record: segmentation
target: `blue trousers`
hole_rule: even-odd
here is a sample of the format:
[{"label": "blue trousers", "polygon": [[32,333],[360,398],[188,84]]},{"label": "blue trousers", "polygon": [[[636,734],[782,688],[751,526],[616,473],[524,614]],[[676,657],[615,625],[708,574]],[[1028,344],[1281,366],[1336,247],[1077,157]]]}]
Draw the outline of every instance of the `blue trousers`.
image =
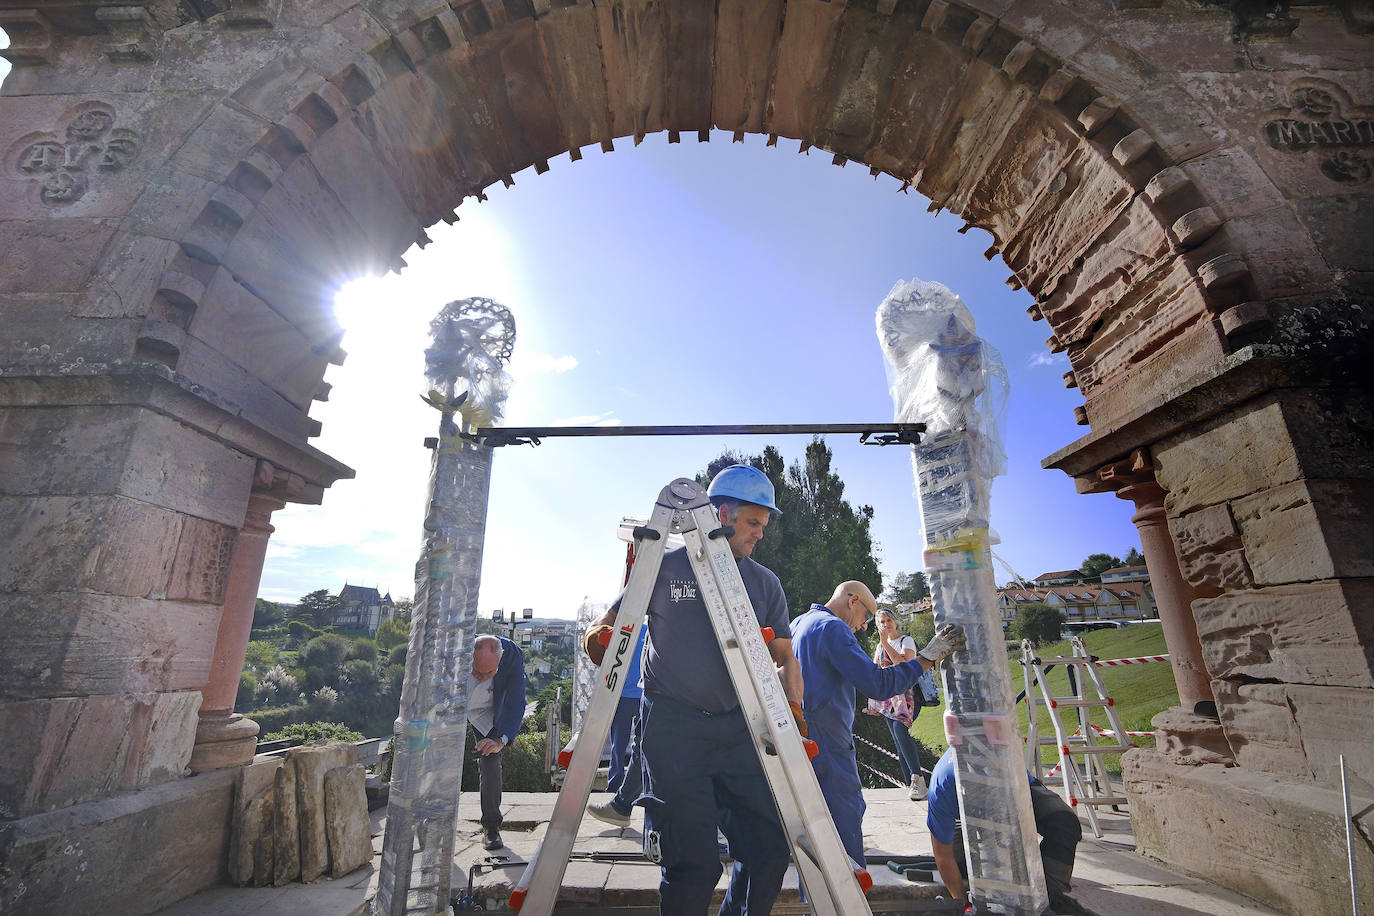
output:
[{"label": "blue trousers", "polygon": [[661,866],[660,914],[702,916],[722,871],[716,829],[723,831],[736,864],[719,916],[768,916],[779,892],[791,853],[742,711],[712,715],[662,695],[646,693],[641,712],[646,854]]},{"label": "blue trousers", "polygon": [[822,795],[826,802],[846,852],[857,866],[863,867],[865,863],[862,822],[866,807],[858,772],[854,747],[852,742],[845,748],[821,746],[820,752],[812,761]]},{"label": "blue trousers", "polygon": [[639,696],[627,697],[621,696],[610,729],[611,750],[608,771],[607,790],[618,795],[626,776],[627,768],[626,760],[630,752],[633,727],[634,721],[638,714],[641,701]]},{"label": "blue trousers", "polygon": [[911,776],[921,772],[918,749],[915,740],[911,735],[908,727],[903,725],[898,721],[888,717],[887,721],[902,768],[905,779],[910,783]]}]

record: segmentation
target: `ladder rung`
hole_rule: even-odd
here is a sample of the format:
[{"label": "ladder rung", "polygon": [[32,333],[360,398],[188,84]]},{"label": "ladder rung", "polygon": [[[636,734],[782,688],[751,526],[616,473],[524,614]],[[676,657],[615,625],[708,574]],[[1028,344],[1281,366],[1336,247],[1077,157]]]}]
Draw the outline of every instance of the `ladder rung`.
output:
[{"label": "ladder rung", "polygon": [[1091,658],[1083,656],[1063,656],[1059,657],[1046,657],[1038,660],[1038,664],[1042,667],[1050,665],[1094,665],[1095,663]]},{"label": "ladder rung", "polygon": [[[1102,754],[1123,753],[1128,750],[1132,749],[1133,745],[1107,745],[1081,744],[1071,743],[1069,749],[1070,754],[1080,754],[1085,753]],[[1055,744],[1058,742],[1049,742]]]},{"label": "ladder rung", "polygon": [[1102,796],[1089,798],[1080,797],[1076,800],[1081,804],[1098,805],[1117,805],[1128,804],[1129,800],[1125,797],[1121,796]]},{"label": "ladder rung", "polygon": [[1075,697],[1051,697],[1048,701],[1041,699],[1033,699],[1035,704],[1052,708],[1065,707],[1098,707],[1105,708],[1113,706],[1115,701],[1110,698],[1100,699],[1082,699]]}]

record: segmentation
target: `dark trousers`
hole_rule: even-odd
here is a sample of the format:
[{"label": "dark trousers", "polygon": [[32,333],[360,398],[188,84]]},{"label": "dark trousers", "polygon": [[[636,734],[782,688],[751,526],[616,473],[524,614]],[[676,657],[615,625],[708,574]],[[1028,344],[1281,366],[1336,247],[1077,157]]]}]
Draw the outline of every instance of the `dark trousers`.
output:
[{"label": "dark trousers", "polygon": [[628,816],[642,792],[643,781],[642,772],[642,748],[639,709],[641,698],[633,698],[636,705],[635,714],[631,720],[630,735],[628,743],[628,759],[625,764],[621,781],[613,790],[615,794],[610,803],[617,812]]},{"label": "dark trousers", "polygon": [[618,796],[627,774],[627,760],[631,752],[631,743],[634,723],[638,715],[641,702],[639,696],[629,697],[621,696],[610,729],[611,748],[608,769],[607,790]]},{"label": "dark trousers", "polygon": [[[1031,784],[1031,799],[1036,828],[1042,839],[1040,844],[1041,858],[1047,881],[1047,888],[1052,900],[1070,890],[1077,845],[1081,839],[1082,828],[1077,816],[1059,795],[1036,779]],[[967,870],[961,825],[956,827],[954,846],[955,860],[962,874],[967,878]]]},{"label": "dark trousers", "polygon": [[721,873],[717,828],[725,834],[736,868],[719,912],[723,916],[768,916],[792,856],[742,711],[711,715],[661,695],[646,694],[641,712],[646,854],[661,866],[660,914],[702,916]]},{"label": "dark trousers", "polygon": [[[480,793],[481,823],[485,830],[499,830],[503,823],[503,817],[501,813],[502,791],[502,765],[503,751],[477,757]],[[484,734],[473,727],[472,731],[476,740],[489,737],[495,737],[498,733],[494,726],[490,733]]]}]

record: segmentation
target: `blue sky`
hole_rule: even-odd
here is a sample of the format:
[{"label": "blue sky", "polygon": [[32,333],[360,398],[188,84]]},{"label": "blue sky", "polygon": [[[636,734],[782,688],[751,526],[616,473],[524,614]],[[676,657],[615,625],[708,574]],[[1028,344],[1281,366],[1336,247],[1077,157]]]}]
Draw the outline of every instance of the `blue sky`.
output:
[{"label": "blue sky", "polygon": [[[1081,397],[1061,384],[1068,361],[1045,350],[1048,328],[1027,318],[1028,295],[1006,287],[1007,267],[982,257],[991,239],[978,229],[959,236],[960,218],[926,213],[927,200],[855,164],[838,169],[821,150],[801,156],[794,141],[767,149],[761,136],[736,144],[717,132],[710,143],[668,144],[663,133],[605,154],[590,147],[579,162],[560,156],[544,176],[526,170],[511,189],[489,188],[487,203],[463,202],[457,225],[431,228],[432,244],[406,253],[406,272],[347,286],[337,302],[349,359],[328,372],[332,397],[311,412],[324,423],[316,445],[359,471],[327,492],[322,507],[291,506],[276,515],[260,596],[288,602],[315,588],[339,589],[346,581],[409,597],[418,554],[429,457],[420,442],[436,431],[437,415],[420,401],[426,324],[447,300],[486,295],[511,308],[518,328],[506,425],[866,422],[891,420],[893,409],[874,325],[875,310],[896,281],[915,277],[943,282],[962,296],[977,320],[979,333],[1002,352],[1012,381],[1005,433],[1009,472],[993,489],[993,526],[1003,540],[995,551],[1022,576],[1077,566],[1090,552],[1124,553],[1138,542],[1129,505],[1109,495],[1079,496],[1063,474],[1040,469],[1040,459],[1086,433],[1071,417]],[[584,597],[605,601],[615,596],[623,549],[615,530],[623,514],[647,514],[659,489],[674,477],[694,475],[726,447],[752,454],[772,441],[790,462],[802,454],[807,438],[572,439],[496,451],[479,610],[533,608],[539,616],[572,617]],[[873,532],[885,576],[920,568],[920,523],[908,448],[859,446],[856,436],[827,438],[850,503],[874,506]]]}]

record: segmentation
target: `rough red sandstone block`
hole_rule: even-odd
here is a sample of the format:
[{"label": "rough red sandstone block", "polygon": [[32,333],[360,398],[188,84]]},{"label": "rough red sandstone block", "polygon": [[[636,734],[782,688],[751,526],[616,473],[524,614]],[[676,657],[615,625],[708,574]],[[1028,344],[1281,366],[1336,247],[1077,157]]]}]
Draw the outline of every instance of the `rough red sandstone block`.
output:
[{"label": "rough red sandstone block", "polygon": [[1254,581],[1247,565],[1238,529],[1227,505],[1221,504],[1169,519],[1169,527],[1176,547],[1181,571],[1186,581],[1200,591],[1213,593],[1238,588],[1250,588]]},{"label": "rough red sandstone block", "polygon": [[253,856],[258,834],[246,831],[244,819],[253,800],[274,789],[276,773],[283,765],[283,759],[278,757],[258,757],[250,764],[232,771],[235,775],[235,783],[229,842],[228,875],[231,883],[241,886],[248,884],[253,878]]},{"label": "rough red sandstone block", "polygon": [[1322,582],[1233,592],[1192,602],[1208,672],[1216,679],[1249,679],[1346,687],[1374,690],[1374,581],[1366,579]]},{"label": "rough red sandstone block", "polygon": [[617,5],[596,5],[609,112],[613,134],[641,136],[664,128],[665,91],[667,72],[666,50],[663,40],[663,10],[660,5],[644,0],[625,0]]},{"label": "rough red sandstone block", "polygon": [[7,698],[125,693],[142,695],[167,690],[197,690],[207,682],[221,610],[219,605],[103,595],[87,592],[44,592],[40,594],[0,593],[0,624],[26,633],[26,640],[0,640],[0,689]]},{"label": "rough red sandstone block", "polygon": [[772,55],[756,53],[760,45],[771,45],[772,36],[778,33],[782,7],[781,0],[721,0],[718,6],[718,22],[712,86],[713,93],[712,112],[715,124],[722,130],[760,132],[764,129],[767,96],[759,87],[766,86]]},{"label": "rough red sandstone block", "polygon": [[[58,698],[0,702],[0,722],[4,722],[7,752],[0,764],[0,817],[20,817],[182,777],[193,745],[200,695],[196,690],[176,693]],[[27,736],[23,741],[9,740],[18,735]]]},{"label": "rough red sandstone block", "polygon": [[1287,427],[1287,413],[1277,395],[1270,394],[1220,415],[1199,428],[1190,429],[1186,434],[1165,439],[1151,449],[1157,480],[1168,492],[1165,503],[1171,517],[1292,481],[1301,476],[1295,445]]},{"label": "rough red sandstone block", "polygon": [[237,531],[230,527],[185,516],[166,595],[171,601],[183,600],[211,603],[217,605],[223,604]]},{"label": "rough red sandstone block", "polygon": [[85,317],[105,318],[120,317],[139,317],[147,314],[155,293],[157,282],[177,253],[177,244],[166,239],[121,232],[112,237],[111,250],[115,254],[112,265],[99,273],[82,293],[74,314]]},{"label": "rough red sandstone block", "polygon": [[[1269,901],[1296,915],[1312,912],[1314,902],[1349,898],[1341,793],[1301,780],[1285,780],[1236,767],[1206,766],[1179,766],[1156,752],[1138,749],[1122,756],[1123,780],[1131,805],[1132,823],[1138,851],[1233,890]],[[1366,844],[1356,841],[1356,875],[1362,893],[1374,892],[1374,855]],[[1367,807],[1374,798],[1357,796],[1353,801],[1364,831],[1374,828],[1374,821]]]},{"label": "rough red sandstone block", "polygon": [[297,771],[293,761],[288,760],[276,771],[274,783],[275,799],[273,825],[273,842],[274,856],[273,883],[279,886],[296,879],[300,873],[300,842],[297,794]]},{"label": "rough red sandstone block", "polygon": [[1374,480],[1302,480],[1283,484],[1233,501],[1232,509],[1256,584],[1268,585],[1336,578],[1374,576],[1374,551],[1370,550],[1372,531],[1369,507],[1374,506]]},{"label": "rough red sandstone block", "polygon": [[325,774],[323,785],[324,813],[328,843],[331,877],[341,877],[370,862],[373,856],[370,819],[368,813],[364,772],[361,766],[355,764],[334,768]]},{"label": "rough red sandstone block", "polygon": [[543,58],[548,69],[551,91],[560,112],[563,133],[570,150],[578,150],[582,147],[610,137],[605,85],[601,79],[587,79],[586,74],[600,71],[598,39],[593,19],[574,9],[555,10],[535,21],[544,50]]},{"label": "rough red sandstone block", "polygon": [[297,769],[297,800],[300,837],[301,881],[312,881],[328,868],[329,856],[325,814],[324,782],[326,773],[337,767],[354,765],[357,759],[357,748],[353,745],[339,741],[291,749],[288,756],[295,761]]}]

